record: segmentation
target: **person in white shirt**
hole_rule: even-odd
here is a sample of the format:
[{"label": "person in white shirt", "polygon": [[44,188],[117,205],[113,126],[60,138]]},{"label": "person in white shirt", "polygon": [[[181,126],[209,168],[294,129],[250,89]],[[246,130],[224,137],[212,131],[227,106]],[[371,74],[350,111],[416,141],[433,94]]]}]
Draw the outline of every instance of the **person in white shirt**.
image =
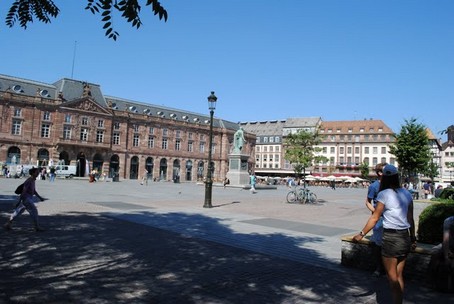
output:
[{"label": "person in white shirt", "polygon": [[383,229],[382,258],[389,282],[394,304],[400,304],[403,302],[404,284],[403,272],[405,264],[406,258],[410,251],[416,247],[415,226],[413,214],[413,201],[412,196],[409,191],[401,186],[398,171],[396,167],[392,165],[386,165],[383,169],[383,173],[380,184],[380,190],[376,199],[377,203],[373,213],[360,233],[353,238],[354,241],[359,241],[374,227],[382,215],[383,219]]}]

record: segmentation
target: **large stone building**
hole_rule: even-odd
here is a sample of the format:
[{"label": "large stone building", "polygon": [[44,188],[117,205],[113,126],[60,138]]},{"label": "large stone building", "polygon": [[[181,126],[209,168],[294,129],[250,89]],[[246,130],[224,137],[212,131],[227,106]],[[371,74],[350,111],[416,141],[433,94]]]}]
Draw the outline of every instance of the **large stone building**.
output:
[{"label": "large stone building", "polygon": [[[317,129],[322,140],[318,147],[322,150],[316,154],[326,157],[328,162],[315,164],[310,168],[306,168],[306,172],[318,177],[335,176],[361,176],[360,164],[368,163],[370,179],[375,177],[374,168],[376,164],[383,162],[398,165],[394,155],[389,153],[389,146],[394,143],[394,132],[381,120],[370,119],[346,121],[324,121],[319,117],[309,117],[307,118],[292,118],[281,120],[260,121],[244,122],[240,124],[246,131],[255,134],[257,138],[255,149],[255,173],[264,176],[286,176],[294,174],[293,167],[285,158],[285,139],[288,134],[298,132],[299,130],[312,131]],[[432,156],[431,160],[439,169],[439,175],[433,179],[437,182],[454,182],[454,125],[448,129],[448,141],[442,144],[440,139],[436,138],[431,130],[427,129],[430,151]],[[429,178],[419,175],[422,179],[426,180]]]},{"label": "large stone building", "polygon": [[330,175],[339,176],[343,175],[360,176],[360,163],[367,162],[372,175],[375,164],[382,162],[395,163],[395,159],[389,152],[389,144],[393,142],[393,131],[381,120],[328,121],[324,121],[319,117],[309,117],[307,118],[291,118],[284,120],[280,120],[240,123],[246,131],[257,135],[257,140],[255,150],[255,172],[262,175],[277,176],[290,175],[294,173],[292,165],[285,158],[285,139],[288,134],[303,130],[311,132],[317,129],[323,141],[317,146],[322,149],[318,154],[325,156],[329,161],[325,163],[314,164],[313,168],[306,168],[306,172],[318,176],[326,176]]},{"label": "large stone building", "polygon": [[392,164],[396,163],[395,158],[389,152],[389,145],[394,141],[393,132],[382,120],[355,120],[351,121],[323,121],[320,127],[319,132],[322,138],[322,143],[318,146],[323,150],[319,153],[329,160],[327,163],[314,164],[313,174],[322,176],[331,175],[338,175],[357,176],[361,175],[359,166],[363,163],[369,164],[369,171],[373,174],[373,169],[378,163],[385,162]]},{"label": "large stone building", "polygon": [[244,130],[257,136],[255,148],[255,173],[259,175],[280,176],[290,175],[294,173],[292,165],[284,158],[285,152],[285,148],[283,142],[286,136],[292,133],[296,133],[300,130],[313,131],[321,124],[321,117],[310,117],[308,118],[290,118],[283,120],[260,121],[244,122],[240,123]]},{"label": "large stone building", "polygon": [[[99,85],[65,78],[51,84],[28,80],[4,75],[0,75],[0,163],[11,166],[17,164],[43,166],[60,163],[77,165],[77,175],[84,176],[93,169],[111,175],[118,173],[120,177],[128,179],[140,179],[148,169],[154,178],[161,180],[169,180],[179,177],[181,181],[194,181],[202,179],[206,175],[208,155],[210,117],[207,115],[114,97],[103,95]],[[228,170],[228,154],[231,152],[234,132],[239,128],[238,124],[223,120],[215,117],[213,124],[213,138],[212,155],[214,180],[223,180]],[[255,142],[255,135],[245,133],[247,144],[242,150],[246,153],[253,154]],[[249,166],[254,168],[254,158],[251,156]]]}]

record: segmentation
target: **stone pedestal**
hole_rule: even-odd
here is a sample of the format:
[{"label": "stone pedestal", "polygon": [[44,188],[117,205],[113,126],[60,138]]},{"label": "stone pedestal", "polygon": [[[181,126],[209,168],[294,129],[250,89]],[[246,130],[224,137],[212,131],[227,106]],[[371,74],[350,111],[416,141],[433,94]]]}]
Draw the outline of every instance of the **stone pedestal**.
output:
[{"label": "stone pedestal", "polygon": [[229,170],[226,176],[230,181],[230,185],[237,186],[243,186],[249,184],[249,180],[248,163],[249,155],[246,155],[237,153],[229,154]]}]

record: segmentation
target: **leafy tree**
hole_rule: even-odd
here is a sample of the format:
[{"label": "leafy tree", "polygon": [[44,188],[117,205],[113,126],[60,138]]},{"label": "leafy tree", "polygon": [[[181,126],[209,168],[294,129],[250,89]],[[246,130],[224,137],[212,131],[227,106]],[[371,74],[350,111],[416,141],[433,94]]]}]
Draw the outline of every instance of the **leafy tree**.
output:
[{"label": "leafy tree", "polygon": [[364,179],[368,179],[369,177],[369,164],[365,162],[364,162],[360,164],[359,168],[361,175],[362,178]]},{"label": "leafy tree", "polygon": [[285,159],[289,161],[293,166],[294,172],[297,177],[304,173],[306,168],[312,166],[313,162],[326,162],[329,160],[325,157],[316,155],[315,153],[320,152],[322,149],[316,146],[322,141],[317,131],[315,132],[310,132],[301,130],[296,133],[292,133],[287,136],[284,143],[285,147]]},{"label": "leafy tree", "polygon": [[399,168],[403,177],[413,177],[420,173],[427,173],[431,163],[432,157],[429,145],[429,139],[424,125],[416,122],[418,121],[414,117],[409,120],[405,120],[405,125],[402,126],[399,134],[394,135],[395,139],[395,143],[390,146],[390,153],[396,156],[396,159],[399,164]]},{"label": "leafy tree", "polygon": [[[116,11],[133,27],[138,29],[142,24],[140,17],[141,5],[138,3],[142,3],[146,6],[150,6],[153,13],[158,16],[160,20],[167,21],[168,15],[165,9],[158,0],[86,0],[87,2],[85,9],[94,14],[99,14],[104,25],[105,35],[110,39],[116,40],[119,35],[114,29],[112,23],[112,13]],[[28,23],[33,22],[34,17],[39,21],[45,23],[50,23],[52,18],[57,18],[60,11],[52,0],[15,0],[12,4],[6,17],[6,26],[13,27],[17,20],[22,28],[27,29]]]},{"label": "leafy tree", "polygon": [[434,179],[434,178],[438,176],[439,174],[439,168],[435,162],[431,161],[424,172],[423,173],[423,174],[431,179],[433,185]]}]

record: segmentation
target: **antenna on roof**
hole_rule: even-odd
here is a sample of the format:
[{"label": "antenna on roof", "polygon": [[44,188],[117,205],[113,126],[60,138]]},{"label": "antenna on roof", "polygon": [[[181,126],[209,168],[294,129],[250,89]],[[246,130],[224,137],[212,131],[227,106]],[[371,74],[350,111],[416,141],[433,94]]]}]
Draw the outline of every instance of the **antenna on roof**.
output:
[{"label": "antenna on roof", "polygon": [[76,51],[77,41],[75,41],[74,44],[73,59],[72,64],[71,79],[73,79],[74,67],[75,63]]}]

